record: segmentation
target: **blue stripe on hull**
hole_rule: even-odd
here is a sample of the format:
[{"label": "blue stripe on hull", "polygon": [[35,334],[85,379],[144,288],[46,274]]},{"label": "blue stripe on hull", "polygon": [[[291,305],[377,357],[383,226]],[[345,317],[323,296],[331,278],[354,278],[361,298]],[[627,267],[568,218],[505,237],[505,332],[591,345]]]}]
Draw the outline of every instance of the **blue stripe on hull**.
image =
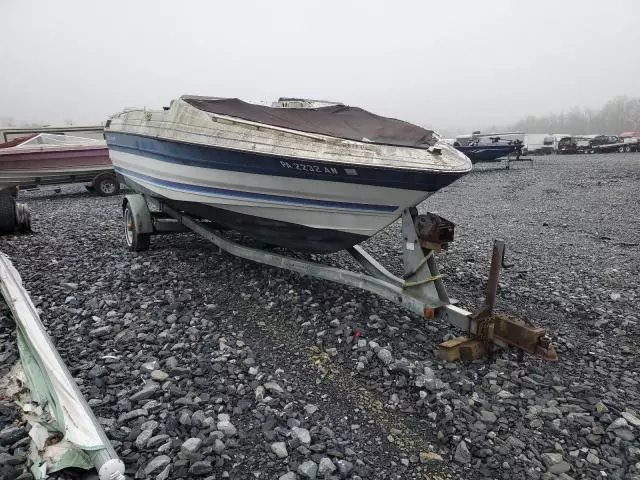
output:
[{"label": "blue stripe on hull", "polygon": [[392,213],[398,209],[398,206],[380,205],[330,201],[257,193],[189,184],[166,180],[144,174],[119,167],[114,169],[122,175],[140,181],[144,181],[154,185],[184,192],[194,193],[213,196],[224,196],[244,199],[247,200],[259,200],[296,205],[305,205],[326,208],[333,208],[375,212]]},{"label": "blue stripe on hull", "polygon": [[422,172],[334,163],[275,156],[165,140],[120,132],[106,132],[105,136],[109,149],[153,158],[165,162],[214,169],[274,176],[378,186],[426,192],[434,192],[448,185],[463,175],[463,173],[444,173]]}]

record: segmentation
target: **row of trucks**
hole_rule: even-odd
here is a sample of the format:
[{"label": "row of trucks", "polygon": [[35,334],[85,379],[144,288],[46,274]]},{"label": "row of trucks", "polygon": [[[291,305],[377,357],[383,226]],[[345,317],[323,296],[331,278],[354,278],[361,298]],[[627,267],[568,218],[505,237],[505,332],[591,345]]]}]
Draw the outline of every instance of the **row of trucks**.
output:
[{"label": "row of trucks", "polygon": [[573,154],[586,153],[590,154],[601,153],[627,153],[640,151],[640,132],[626,132],[618,136],[604,135],[574,136],[567,136],[559,140],[558,144],[557,153],[562,154]]},{"label": "row of trucks", "polygon": [[554,153],[563,154],[570,154],[621,153],[640,152],[640,132],[626,132],[619,135],[576,135],[564,134],[548,135],[530,134],[526,135],[524,153],[531,154],[550,154]]}]

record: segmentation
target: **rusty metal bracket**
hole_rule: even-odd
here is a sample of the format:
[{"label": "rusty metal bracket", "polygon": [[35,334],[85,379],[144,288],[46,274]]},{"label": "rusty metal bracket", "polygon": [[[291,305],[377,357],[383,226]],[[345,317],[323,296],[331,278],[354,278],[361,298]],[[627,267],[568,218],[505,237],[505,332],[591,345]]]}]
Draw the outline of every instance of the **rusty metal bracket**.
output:
[{"label": "rusty metal bracket", "polygon": [[506,244],[503,249],[502,254],[501,264],[502,268],[506,269],[510,268],[514,266],[514,264],[506,263],[505,259],[506,251]]},{"label": "rusty metal bracket", "polygon": [[493,311],[495,305],[500,272],[501,266],[504,260],[505,244],[503,240],[497,239],[494,242],[490,266],[488,282],[485,297],[485,301],[482,307],[472,315],[476,321],[490,317]]},{"label": "rusty metal bracket", "polygon": [[470,317],[477,322],[475,332],[469,332],[474,337],[484,342],[489,352],[490,344],[507,345],[552,361],[557,360],[557,353],[548,336],[545,329],[529,325],[525,320],[514,319],[492,314],[495,306],[501,266],[505,268],[505,241],[496,238],[493,247],[487,289],[483,306]]},{"label": "rusty metal bracket", "polygon": [[546,360],[557,361],[557,353],[554,346],[551,343],[551,339],[547,336],[544,328],[526,325],[522,320],[499,316],[492,317],[494,340],[501,341],[509,345],[540,357]]},{"label": "rusty metal bracket", "polygon": [[415,229],[421,244],[422,248],[436,251],[448,249],[448,244],[453,242],[455,226],[453,222],[429,212],[426,214],[416,215],[414,218]]}]

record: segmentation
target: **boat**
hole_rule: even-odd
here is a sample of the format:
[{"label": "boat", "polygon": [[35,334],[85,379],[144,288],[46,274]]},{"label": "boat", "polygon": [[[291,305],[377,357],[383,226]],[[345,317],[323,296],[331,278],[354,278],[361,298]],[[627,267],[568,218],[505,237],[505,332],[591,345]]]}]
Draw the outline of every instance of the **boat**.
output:
[{"label": "boat", "polygon": [[372,236],[399,218],[406,209],[417,205],[438,190],[450,184],[471,170],[471,163],[467,157],[442,141],[433,131],[402,121],[373,114],[365,110],[340,104],[310,108],[275,107],[248,103],[238,99],[183,95],[161,110],[129,109],[112,116],[105,124],[105,139],[119,180],[135,191],[159,200],[175,209],[211,222],[222,228],[240,231],[264,243],[312,252],[328,253],[348,248]]},{"label": "boat", "polygon": [[92,138],[98,140],[104,140],[104,131],[102,125],[50,125],[48,126],[38,126],[14,128],[12,127],[6,128],[4,127],[0,128],[0,143],[4,143],[19,138],[37,134],[45,133],[72,136],[86,138]]},{"label": "boat", "polygon": [[0,185],[4,189],[14,187],[31,188],[43,185],[83,182],[90,182],[90,187],[102,195],[112,195],[120,192],[105,141],[101,140],[57,134],[39,133],[13,139],[0,145]]},{"label": "boat", "polygon": [[519,157],[522,153],[524,133],[500,133],[482,134],[478,131],[470,135],[461,135],[457,137],[453,143],[454,147],[469,157],[472,163],[491,162],[499,162],[503,158],[512,155]]}]

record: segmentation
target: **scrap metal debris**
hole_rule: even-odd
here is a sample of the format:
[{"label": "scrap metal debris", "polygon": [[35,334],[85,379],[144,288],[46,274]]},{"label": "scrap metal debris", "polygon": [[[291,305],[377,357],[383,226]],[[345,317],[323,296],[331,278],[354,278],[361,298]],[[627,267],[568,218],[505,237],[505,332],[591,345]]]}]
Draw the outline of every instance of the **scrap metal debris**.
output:
[{"label": "scrap metal debris", "polygon": [[88,469],[95,466],[101,480],[124,480],[124,464],[118,457],[49,337],[28,294],[22,285],[21,277],[5,254],[0,253],[0,291],[15,323],[22,371],[18,368],[11,370],[18,382],[27,386],[30,395],[14,398],[22,407],[26,421],[31,425],[30,435],[32,439],[32,473],[36,479],[45,479],[49,473],[69,467]]}]

